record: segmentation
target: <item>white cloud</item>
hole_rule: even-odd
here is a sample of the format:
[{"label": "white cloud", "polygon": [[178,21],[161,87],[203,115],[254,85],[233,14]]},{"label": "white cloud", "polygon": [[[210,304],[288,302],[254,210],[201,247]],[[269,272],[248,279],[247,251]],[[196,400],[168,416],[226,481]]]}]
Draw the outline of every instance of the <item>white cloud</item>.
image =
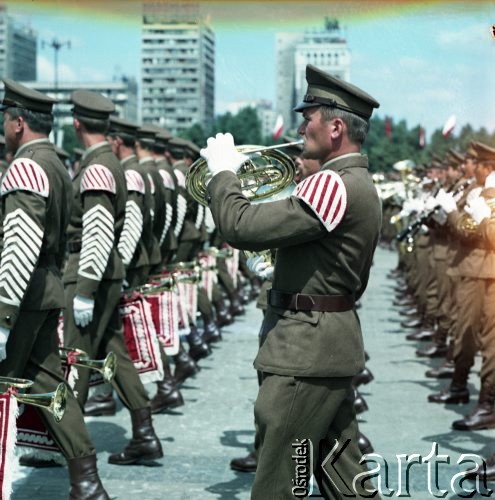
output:
[{"label": "white cloud", "polygon": [[[37,68],[38,80],[47,82],[54,81],[54,63],[47,58],[43,55],[38,55],[37,60]],[[67,64],[59,63],[58,68],[58,77],[59,81],[67,81],[72,82],[77,80],[77,74],[75,70]]]},{"label": "white cloud", "polygon": [[437,40],[440,45],[448,47],[454,46],[459,47],[461,46],[466,47],[472,46],[474,49],[478,49],[480,43],[485,43],[488,41],[492,40],[491,29],[491,24],[487,21],[486,23],[469,25],[462,29],[453,31],[443,31],[437,34]]}]

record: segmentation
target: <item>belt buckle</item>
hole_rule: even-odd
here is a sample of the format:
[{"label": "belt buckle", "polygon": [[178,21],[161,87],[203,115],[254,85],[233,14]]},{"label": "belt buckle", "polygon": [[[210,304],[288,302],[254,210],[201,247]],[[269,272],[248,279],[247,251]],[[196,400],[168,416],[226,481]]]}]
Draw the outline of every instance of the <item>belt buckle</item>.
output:
[{"label": "belt buckle", "polygon": [[[306,311],[311,311],[313,306],[315,305],[315,303],[312,297],[308,295],[304,294],[296,293],[295,298],[295,310]],[[302,301],[302,308],[299,307],[300,301]],[[306,302],[307,307],[304,307],[304,302]]]}]

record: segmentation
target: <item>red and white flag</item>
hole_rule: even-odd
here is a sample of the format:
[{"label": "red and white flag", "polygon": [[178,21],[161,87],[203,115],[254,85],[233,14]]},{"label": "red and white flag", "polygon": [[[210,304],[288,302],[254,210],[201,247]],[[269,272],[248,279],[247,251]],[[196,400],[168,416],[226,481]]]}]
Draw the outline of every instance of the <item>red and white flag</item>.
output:
[{"label": "red and white flag", "polygon": [[424,128],[420,126],[419,129],[419,139],[418,143],[420,148],[424,148],[426,143],[425,142],[425,132]]},{"label": "red and white flag", "polygon": [[280,138],[282,134],[284,126],[283,116],[280,113],[277,117],[273,131],[273,139],[276,140]]},{"label": "red and white flag", "polygon": [[442,131],[442,135],[445,137],[449,136],[450,134],[454,129],[456,125],[456,117],[455,115],[451,115],[446,121]]}]

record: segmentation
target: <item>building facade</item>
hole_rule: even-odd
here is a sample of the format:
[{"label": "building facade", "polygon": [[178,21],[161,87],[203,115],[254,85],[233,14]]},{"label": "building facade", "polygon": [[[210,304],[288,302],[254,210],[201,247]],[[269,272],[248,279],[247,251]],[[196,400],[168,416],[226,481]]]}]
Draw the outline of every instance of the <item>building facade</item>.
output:
[{"label": "building facade", "polygon": [[55,90],[53,81],[49,83],[43,82],[24,82],[25,85],[41,92],[59,101],[54,108],[58,128],[68,124],[72,124],[72,111],[73,105],[70,101],[71,94],[76,90],[87,90],[100,93],[112,100],[116,108],[116,115],[124,119],[137,123],[138,119],[138,88],[137,83],[134,79],[130,79],[123,77],[119,81],[98,83],[92,82],[87,83],[79,82],[59,82]]},{"label": "building facade", "polygon": [[269,138],[272,136],[276,121],[277,115],[270,101],[266,100],[243,100],[229,103],[227,107],[227,111],[234,115],[238,113],[244,108],[249,107],[254,109],[260,122],[260,130],[262,138]]},{"label": "building facade", "polygon": [[27,26],[22,25],[9,16],[5,6],[0,6],[0,78],[9,78],[19,81],[32,81],[37,79],[37,36],[36,32]]},{"label": "building facade", "polygon": [[302,100],[307,88],[305,76],[306,64],[312,64],[326,72],[346,81],[350,81],[350,65],[351,59],[347,41],[337,20],[326,19],[324,29],[307,31],[303,34],[287,33],[277,33],[277,110],[283,117],[285,130],[297,128],[300,116],[292,111],[295,105]]},{"label": "building facade", "polygon": [[172,133],[177,134],[195,124],[200,124],[205,130],[209,130],[214,121],[214,79],[215,45],[214,33],[205,21],[201,19],[199,3],[185,2],[174,4],[157,2],[143,4],[143,15],[141,53],[141,110],[143,123],[153,123],[164,127]]}]

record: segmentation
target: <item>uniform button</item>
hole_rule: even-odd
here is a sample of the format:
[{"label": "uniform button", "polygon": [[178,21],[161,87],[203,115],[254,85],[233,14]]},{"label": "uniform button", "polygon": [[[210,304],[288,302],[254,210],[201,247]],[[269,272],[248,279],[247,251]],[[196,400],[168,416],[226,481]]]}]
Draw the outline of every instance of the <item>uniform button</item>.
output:
[{"label": "uniform button", "polygon": [[5,318],[5,322],[9,325],[11,325],[12,321],[12,320],[11,316],[6,316]]}]

